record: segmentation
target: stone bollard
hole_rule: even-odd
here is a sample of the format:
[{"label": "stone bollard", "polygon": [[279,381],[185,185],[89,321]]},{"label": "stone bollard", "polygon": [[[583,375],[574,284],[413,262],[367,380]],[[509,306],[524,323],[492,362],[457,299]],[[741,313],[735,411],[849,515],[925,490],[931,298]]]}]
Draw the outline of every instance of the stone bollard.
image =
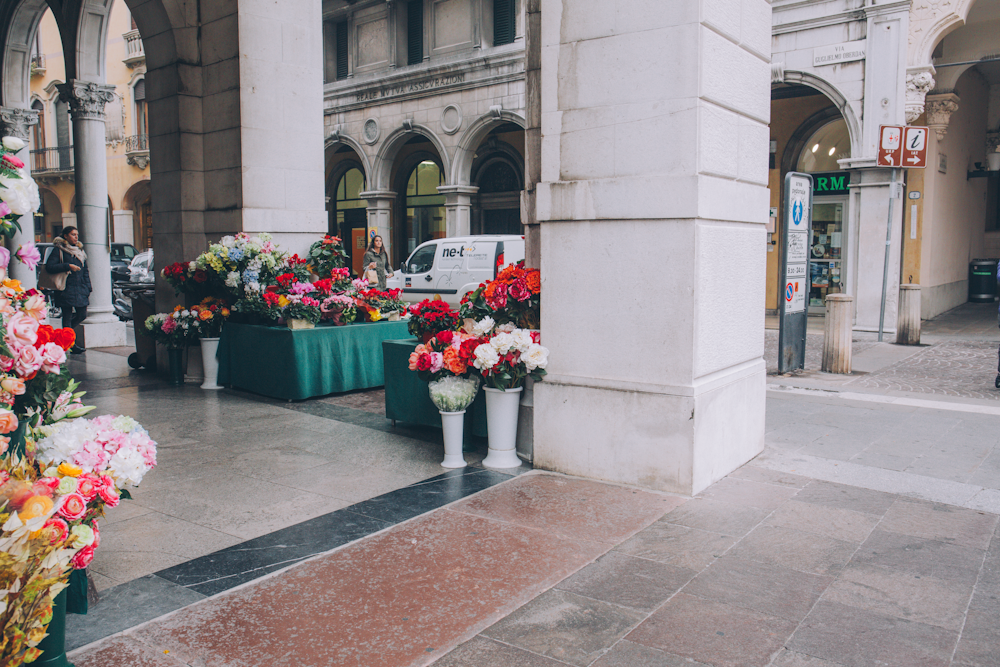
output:
[{"label": "stone bollard", "polygon": [[845,294],[828,294],[826,298],[826,312],[822,366],[822,372],[842,374],[851,374],[852,348],[853,297]]},{"label": "stone bollard", "polygon": [[920,285],[914,284],[900,284],[896,345],[919,345],[921,334],[921,302]]}]

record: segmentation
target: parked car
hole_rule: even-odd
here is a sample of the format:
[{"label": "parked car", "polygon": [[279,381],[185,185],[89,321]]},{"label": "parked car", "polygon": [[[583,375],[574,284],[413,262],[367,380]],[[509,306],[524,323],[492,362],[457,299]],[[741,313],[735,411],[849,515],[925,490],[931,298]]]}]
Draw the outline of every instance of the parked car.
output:
[{"label": "parked car", "polygon": [[438,296],[444,301],[457,308],[465,294],[475,290],[481,282],[495,278],[499,270],[508,265],[523,260],[525,256],[524,237],[515,235],[483,235],[435,239],[419,245],[401,265],[399,271],[387,281],[387,288],[402,288],[401,299],[413,303]]},{"label": "parked car", "polygon": [[[112,243],[111,250],[111,274],[112,282],[124,280],[129,280],[129,267],[132,260],[139,252],[135,247],[127,243]],[[42,259],[36,270],[36,274],[40,274],[54,247],[53,243],[38,243],[36,244]]]},{"label": "parked car", "polygon": [[142,291],[148,291],[152,293],[155,288],[155,276],[153,266],[153,250],[149,250],[138,253],[132,260],[128,268],[129,276],[127,280],[117,282],[113,284],[113,299],[114,311],[121,321],[131,320],[134,316],[132,294],[136,294]]}]

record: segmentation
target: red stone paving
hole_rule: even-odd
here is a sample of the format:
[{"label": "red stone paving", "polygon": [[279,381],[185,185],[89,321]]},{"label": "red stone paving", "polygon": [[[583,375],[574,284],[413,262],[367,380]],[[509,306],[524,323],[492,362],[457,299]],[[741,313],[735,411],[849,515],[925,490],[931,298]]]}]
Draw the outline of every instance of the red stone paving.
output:
[{"label": "red stone paving", "polygon": [[[296,665],[379,667],[427,665],[606,552],[616,543],[650,524],[684,500],[635,490],[544,474],[526,475],[263,580],[193,605],[113,640],[106,640],[73,656],[77,667],[166,666],[245,667]],[[142,656],[142,661],[122,658],[129,655]]]}]

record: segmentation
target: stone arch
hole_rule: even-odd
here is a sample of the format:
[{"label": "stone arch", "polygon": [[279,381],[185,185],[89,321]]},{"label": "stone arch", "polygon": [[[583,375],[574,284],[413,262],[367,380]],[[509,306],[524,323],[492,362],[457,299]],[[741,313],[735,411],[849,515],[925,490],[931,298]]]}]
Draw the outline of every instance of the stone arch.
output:
[{"label": "stone arch", "polygon": [[[77,20],[75,50],[64,49],[64,53],[73,53],[75,57],[66,59],[67,79],[80,79],[102,83],[106,80],[106,47],[108,27],[113,0],[84,0],[81,4],[79,16]],[[64,46],[67,41],[64,33],[63,38]]]},{"label": "stone arch", "polygon": [[152,196],[150,179],[142,179],[133,183],[128,189],[123,196],[121,209],[132,209],[137,204]]},{"label": "stone arch", "polygon": [[780,81],[772,81],[772,83],[785,83],[805,85],[822,93],[834,104],[846,122],[851,142],[851,156],[858,157],[862,155],[862,129],[858,118],[851,104],[837,86],[830,82],[809,72],[793,70],[785,70]]},{"label": "stone arch", "polygon": [[371,163],[360,142],[348,135],[335,132],[327,136],[325,143],[325,150],[329,156],[330,150],[342,145],[350,147],[356,155],[358,160],[367,179],[371,179]]},{"label": "stone arch", "polygon": [[500,109],[491,109],[490,113],[477,118],[469,127],[462,136],[455,154],[454,162],[449,176],[451,185],[469,185],[471,181],[471,175],[475,153],[479,146],[492,130],[506,123],[512,123],[524,129],[526,125],[525,118],[516,113]]},{"label": "stone arch", "polygon": [[919,7],[915,5],[910,11],[907,60],[910,67],[932,64],[932,54],[938,43],[951,32],[964,25],[970,11],[976,0],[956,0],[948,4],[952,10],[942,14],[937,13],[940,6],[936,3],[919,3]]},{"label": "stone arch", "polygon": [[389,190],[391,175],[396,156],[404,144],[415,136],[423,136],[431,142],[438,154],[442,170],[447,180],[451,172],[451,163],[449,155],[443,144],[433,131],[424,126],[410,123],[409,127],[400,127],[387,136],[377,154],[372,167],[370,182],[368,187],[373,190]]},{"label": "stone arch", "polygon": [[39,24],[48,6],[45,0],[25,0],[15,5],[7,20],[9,27],[4,45],[2,69],[2,105],[6,107],[21,108],[28,108],[30,91],[30,55],[32,44],[35,39]]}]

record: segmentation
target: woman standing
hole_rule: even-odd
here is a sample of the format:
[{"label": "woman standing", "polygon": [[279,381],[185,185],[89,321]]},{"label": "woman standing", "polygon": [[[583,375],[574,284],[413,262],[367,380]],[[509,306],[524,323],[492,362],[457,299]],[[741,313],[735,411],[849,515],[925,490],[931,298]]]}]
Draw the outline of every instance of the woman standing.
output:
[{"label": "woman standing", "polygon": [[383,245],[383,241],[381,236],[374,236],[370,245],[363,258],[364,273],[371,269],[377,273],[378,281],[378,288],[381,292],[386,290],[387,273],[390,278],[394,274],[389,267],[390,259]]},{"label": "woman standing", "polygon": [[[55,303],[62,311],[62,323],[64,328],[74,328],[86,318],[89,304],[89,295],[92,289],[87,262],[87,256],[79,239],[79,233],[76,227],[70,226],[64,228],[60,236],[54,240],[54,248],[46,262],[45,269],[49,274],[68,273],[64,290],[56,292]],[[75,344],[69,352],[77,354],[84,352],[84,347]]]}]

